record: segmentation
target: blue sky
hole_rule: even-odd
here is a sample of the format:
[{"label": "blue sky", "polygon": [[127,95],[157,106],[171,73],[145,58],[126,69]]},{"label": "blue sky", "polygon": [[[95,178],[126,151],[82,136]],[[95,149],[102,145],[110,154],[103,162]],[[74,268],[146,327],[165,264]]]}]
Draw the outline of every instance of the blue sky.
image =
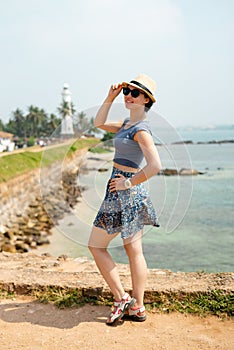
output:
[{"label": "blue sky", "polygon": [[[131,79],[141,73],[149,74],[157,83],[157,103],[152,109],[163,116],[174,126],[193,125],[234,124],[233,92],[234,88],[234,52],[233,48],[234,28],[234,2],[230,0],[123,0],[114,1],[108,0],[8,0],[0,3],[0,41],[1,53],[0,118],[5,122],[10,118],[11,112],[18,108],[24,111],[32,104],[44,109],[49,113],[55,113],[61,101],[61,91],[65,81],[69,84],[72,94],[72,99],[77,111],[84,111],[98,105],[103,101],[111,83]],[[122,96],[118,96],[117,102],[122,102]]]}]

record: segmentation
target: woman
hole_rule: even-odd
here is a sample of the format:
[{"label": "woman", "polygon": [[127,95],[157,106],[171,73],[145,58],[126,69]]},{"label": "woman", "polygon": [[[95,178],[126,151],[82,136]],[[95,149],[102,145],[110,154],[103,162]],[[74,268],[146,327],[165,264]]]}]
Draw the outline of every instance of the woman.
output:
[{"label": "woman", "polygon": [[[156,83],[146,75],[142,74],[131,81],[112,85],[106,98],[95,118],[94,125],[103,130],[115,133],[114,141],[115,151],[112,174],[107,186],[105,198],[94,221],[89,243],[89,248],[102,275],[112,291],[114,298],[114,308],[106,322],[109,326],[126,315],[136,321],[144,321],[146,317],[144,303],[144,292],[147,272],[147,268],[142,249],[142,237],[144,224],[159,226],[157,217],[148,193],[142,183],[146,181],[160,171],[161,165],[159,156],[154,143],[146,116],[146,113],[155,101],[154,94]],[[132,283],[132,298],[125,292],[121,283],[115,263],[107,250],[110,241],[120,233],[123,240],[124,247],[128,256],[130,267]],[[123,89],[125,105],[131,116],[123,121],[107,122],[108,113],[113,102]],[[139,166],[145,157],[146,164],[141,170]]]}]

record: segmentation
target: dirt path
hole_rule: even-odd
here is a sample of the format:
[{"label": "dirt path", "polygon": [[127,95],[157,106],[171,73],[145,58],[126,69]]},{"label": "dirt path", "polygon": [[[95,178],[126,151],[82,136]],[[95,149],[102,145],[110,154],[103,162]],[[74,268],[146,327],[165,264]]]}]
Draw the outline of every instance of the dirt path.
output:
[{"label": "dirt path", "polygon": [[51,304],[42,304],[34,301],[28,297],[18,297],[14,300],[4,299],[0,300],[0,350],[36,350],[40,349],[47,350],[69,350],[86,349],[93,350],[106,349],[113,350],[117,349],[144,350],[152,349],[163,350],[196,350],[213,349],[232,350],[234,346],[234,320],[222,320],[215,317],[202,318],[174,313],[167,315],[152,313],[148,313],[146,323],[136,323],[127,321],[115,327],[106,326],[105,321],[110,309],[105,306],[95,306],[87,305],[81,308],[59,309]]}]

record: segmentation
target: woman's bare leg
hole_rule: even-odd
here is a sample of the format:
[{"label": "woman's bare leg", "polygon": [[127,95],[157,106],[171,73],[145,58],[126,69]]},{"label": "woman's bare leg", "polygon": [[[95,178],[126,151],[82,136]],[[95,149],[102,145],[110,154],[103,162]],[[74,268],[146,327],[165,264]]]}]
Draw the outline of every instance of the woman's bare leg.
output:
[{"label": "woman's bare leg", "polygon": [[114,299],[118,301],[121,300],[125,292],[121,283],[117,269],[117,268],[111,256],[107,250],[107,248],[112,239],[118,235],[118,233],[111,235],[104,230],[97,227],[93,227],[89,240],[88,247],[93,256],[97,266],[103,277],[110,288],[114,296]]},{"label": "woman's bare leg", "polygon": [[135,307],[142,307],[144,304],[144,295],[145,285],[147,277],[147,267],[142,248],[142,231],[140,231],[132,237],[123,240],[124,246],[129,259],[130,268],[132,281],[132,297],[136,299]]}]

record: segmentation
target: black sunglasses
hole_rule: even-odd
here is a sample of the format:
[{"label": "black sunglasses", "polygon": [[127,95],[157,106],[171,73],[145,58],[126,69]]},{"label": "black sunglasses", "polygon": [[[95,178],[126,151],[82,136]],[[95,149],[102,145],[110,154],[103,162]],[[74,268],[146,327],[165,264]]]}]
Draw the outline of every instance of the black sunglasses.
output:
[{"label": "black sunglasses", "polygon": [[124,92],[122,93],[126,96],[130,94],[128,93],[131,93],[131,95],[133,98],[137,98],[140,94],[143,94],[143,92],[142,92],[137,89],[132,89],[132,90],[128,87],[124,87],[122,91]]}]

